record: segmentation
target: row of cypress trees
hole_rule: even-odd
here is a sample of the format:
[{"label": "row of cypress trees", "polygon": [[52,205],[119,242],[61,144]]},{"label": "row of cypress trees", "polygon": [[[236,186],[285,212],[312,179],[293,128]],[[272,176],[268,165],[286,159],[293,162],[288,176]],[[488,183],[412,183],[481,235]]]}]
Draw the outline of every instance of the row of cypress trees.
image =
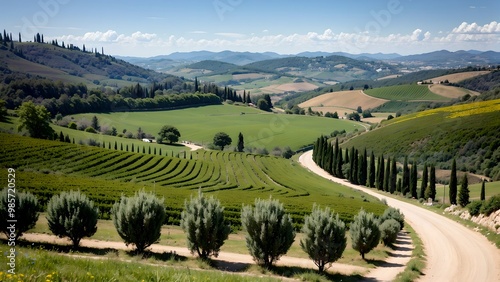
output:
[{"label": "row of cypress trees", "polygon": [[335,177],[346,179],[354,184],[361,185],[392,193],[398,192],[403,195],[410,194],[414,199],[422,198],[435,200],[436,194],[436,182],[435,169],[434,165],[430,165],[425,164],[423,169],[420,189],[418,190],[417,184],[418,174],[417,165],[415,161],[410,165],[407,157],[405,157],[402,172],[402,176],[398,178],[399,171],[396,158],[388,156],[386,159],[383,154],[377,157],[374,154],[372,150],[369,157],[366,148],[362,152],[352,147],[343,151],[339,146],[338,137],[333,145],[326,136],[321,136],[316,141],[314,145],[313,156],[315,163]]}]

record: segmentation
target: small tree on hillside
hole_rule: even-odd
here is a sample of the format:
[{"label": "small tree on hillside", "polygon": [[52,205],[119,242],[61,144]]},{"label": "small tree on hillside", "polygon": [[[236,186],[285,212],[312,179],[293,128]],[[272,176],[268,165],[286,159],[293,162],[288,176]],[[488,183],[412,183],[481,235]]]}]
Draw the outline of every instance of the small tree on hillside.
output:
[{"label": "small tree on hillside", "polygon": [[[8,193],[8,188],[4,188],[0,193],[0,215],[2,219],[0,222],[0,231],[4,233],[8,239],[11,233],[15,235],[13,239],[16,240],[26,231],[34,227],[39,217],[38,206],[38,202],[34,194],[17,192],[14,203]],[[8,222],[9,218],[11,220],[16,220],[15,226],[12,230],[12,223]],[[15,213],[10,213],[9,208],[14,209]]]},{"label": "small tree on hillside", "polygon": [[121,196],[120,201],[114,204],[112,209],[113,221],[116,230],[127,246],[131,244],[135,245],[137,253],[143,253],[145,249],[154,243],[158,242],[161,234],[161,227],[163,224],[166,216],[163,198],[159,199],[153,194],[142,191],[131,197]]},{"label": "small tree on hillside", "polygon": [[230,145],[232,141],[232,139],[227,134],[223,132],[220,132],[214,135],[213,141],[214,145],[221,147],[222,152],[223,151],[225,146]]},{"label": "small tree on hillside", "polygon": [[456,197],[457,199],[457,180],[456,163],[455,159],[453,159],[449,187],[449,192],[450,204],[455,205],[457,204]]},{"label": "small tree on hillside", "polygon": [[344,222],[339,219],[339,215],[332,212],[328,207],[322,210],[318,207],[314,206],[311,214],[305,217],[302,232],[304,234],[304,238],[300,242],[301,247],[310,257],[318,268],[319,272],[323,272],[325,270],[325,266],[334,262],[340,258],[345,249],[347,240],[345,234],[346,231]]},{"label": "small tree on hillside", "polygon": [[380,238],[380,231],[378,225],[378,221],[375,217],[373,213],[366,213],[362,208],[359,213],[355,216],[353,221],[350,226],[350,232],[352,248],[360,253],[363,259],[365,259],[365,254],[370,252],[374,248],[378,245]]},{"label": "small tree on hillside", "polygon": [[179,131],[176,127],[168,125],[164,125],[159,132],[159,136],[158,140],[160,144],[163,140],[165,140],[167,141],[171,144],[178,141],[181,136],[180,132]]},{"label": "small tree on hillside", "polygon": [[459,192],[459,196],[458,203],[463,207],[467,206],[470,203],[469,198],[468,180],[467,173],[463,176],[461,183],[461,187]]},{"label": "small tree on hillside", "polygon": [[480,200],[483,201],[485,200],[485,181],[483,178],[482,182],[480,196]]},{"label": "small tree on hillside", "polygon": [[238,152],[243,152],[244,148],[244,138],[242,133],[240,132],[238,136],[238,141],[237,148]]},{"label": "small tree on hillside", "polygon": [[94,202],[90,200],[87,196],[79,191],[68,191],[52,197],[47,206],[47,213],[46,217],[48,222],[49,229],[56,235],[62,238],[67,236],[72,242],[74,247],[78,247],[80,240],[84,237],[90,237],[94,235],[97,230],[98,209],[94,206]]},{"label": "small tree on hillside", "polygon": [[231,230],[230,226],[225,224],[223,212],[224,208],[220,205],[220,201],[212,197],[208,198],[204,197],[200,191],[196,198],[191,197],[189,203],[186,199],[184,203],[184,210],[181,215],[180,225],[186,234],[187,238],[188,248],[192,253],[196,252],[200,258],[206,259],[212,255],[217,257],[221,247],[228,236]]},{"label": "small tree on hillside", "polygon": [[29,101],[23,103],[19,108],[18,112],[20,125],[19,123],[18,130],[19,132],[26,128],[28,131],[31,137],[35,138],[48,139],[53,139],[54,134],[54,130],[50,126],[50,112],[42,105],[35,105],[33,102]]},{"label": "small tree on hillside", "polygon": [[241,215],[242,226],[247,233],[246,238],[246,244],[249,251],[252,256],[257,263],[268,268],[272,266],[280,257],[286,253],[294,241],[295,235],[291,216],[285,212],[283,205],[277,200],[271,199],[267,200],[255,199],[255,207],[249,206],[244,206]]}]

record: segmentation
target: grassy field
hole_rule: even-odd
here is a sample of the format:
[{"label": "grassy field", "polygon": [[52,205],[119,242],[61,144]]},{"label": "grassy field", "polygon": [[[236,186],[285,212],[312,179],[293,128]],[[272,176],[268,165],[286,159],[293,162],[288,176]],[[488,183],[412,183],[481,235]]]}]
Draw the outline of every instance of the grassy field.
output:
[{"label": "grassy field", "polygon": [[305,145],[313,143],[317,136],[329,134],[335,130],[345,130],[349,132],[357,129],[362,131],[363,127],[353,122],[326,118],[306,116],[275,114],[264,112],[250,107],[230,105],[220,105],[178,110],[141,112],[123,112],[104,114],[84,114],[74,115],[75,120],[85,118],[90,121],[94,115],[98,117],[101,125],[115,126],[120,133],[124,129],[135,133],[140,126],[145,132],[157,135],[161,127],[166,124],[176,126],[181,134],[181,140],[186,140],[199,144],[206,145],[213,142],[213,137],[217,132],[224,131],[231,137],[235,147],[239,131],[243,134],[246,147],[266,148],[270,151],[277,146],[290,146],[294,151]]},{"label": "grassy field", "polygon": [[[100,208],[101,217],[108,218],[110,206],[123,194],[130,195],[141,189],[152,191],[165,198],[169,223],[178,223],[183,202],[200,189],[206,194],[216,196],[226,208],[225,213],[232,226],[238,228],[242,204],[252,204],[255,198],[267,198],[271,196],[282,201],[296,223],[300,225],[304,215],[309,213],[314,203],[332,207],[344,221],[349,222],[361,207],[379,214],[383,211],[383,206],[380,202],[357,191],[332,183],[305,170],[297,162],[280,158],[247,154],[215,151],[197,151],[182,158],[160,156],[152,154],[134,153],[117,150],[69,144],[56,141],[47,141],[0,133],[0,143],[2,150],[0,161],[0,167],[12,167],[16,169],[16,178],[20,188],[37,194],[43,206],[52,195],[64,190],[80,190],[94,200]],[[1,181],[6,181],[6,170],[2,170]]]},{"label": "grassy field", "polygon": [[398,85],[394,86],[385,87],[370,89],[363,91],[368,95],[378,98],[395,101],[423,101],[421,100],[430,101],[446,101],[450,99],[436,94],[429,90],[428,85]]}]

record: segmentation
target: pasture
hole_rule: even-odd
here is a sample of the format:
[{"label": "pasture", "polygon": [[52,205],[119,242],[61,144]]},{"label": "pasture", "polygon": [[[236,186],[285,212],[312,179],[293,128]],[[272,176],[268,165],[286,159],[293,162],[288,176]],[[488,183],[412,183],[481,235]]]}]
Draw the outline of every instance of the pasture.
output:
[{"label": "pasture", "polygon": [[429,85],[429,90],[441,96],[449,98],[459,98],[467,94],[476,96],[480,94],[477,92],[473,91],[463,88],[451,86],[440,84],[431,84],[433,85]]},{"label": "pasture", "polygon": [[[373,97],[369,96],[365,94],[360,90],[355,90],[351,91],[344,91],[332,92],[321,95],[313,98],[298,105],[302,108],[314,107],[316,109],[320,110],[321,107],[337,107],[351,109],[355,111],[359,105],[364,109],[368,109],[376,107],[381,105],[387,102],[387,100]],[[339,115],[342,114],[338,111]],[[324,109],[323,112],[327,112]]]},{"label": "pasture", "polygon": [[[207,195],[213,195],[219,199],[226,208],[225,214],[233,226],[238,227],[242,204],[252,204],[255,198],[267,198],[271,197],[281,200],[291,214],[296,224],[300,224],[304,215],[309,213],[314,203],[332,207],[344,221],[350,222],[360,208],[380,214],[385,207],[378,201],[357,191],[333,183],[305,170],[295,161],[273,157],[240,153],[213,151],[196,151],[180,158],[130,152],[35,139],[2,133],[0,140],[2,151],[0,158],[0,166],[16,168],[16,179],[20,189],[30,191],[39,197],[43,206],[52,195],[64,190],[79,190],[88,195],[99,206],[102,218],[108,218],[111,205],[123,194],[130,195],[141,189],[152,191],[165,198],[168,216],[168,223],[178,223],[183,202],[200,189]],[[0,181],[6,182],[6,170],[3,170]]]},{"label": "pasture", "polygon": [[276,114],[264,112],[251,107],[228,105],[219,105],[177,110],[140,112],[120,112],[105,114],[80,114],[72,116],[77,120],[83,118],[89,120],[96,115],[102,125],[115,126],[120,133],[124,128],[135,133],[140,126],[144,132],[150,133],[156,136],[163,125],[168,124],[177,127],[181,134],[181,139],[199,144],[206,145],[213,142],[213,138],[216,133],[222,131],[227,133],[232,139],[232,146],[236,145],[239,132],[243,134],[246,147],[265,148],[270,151],[277,146],[290,146],[292,150],[296,150],[305,145],[312,144],[318,136],[330,134],[334,130],[345,130],[349,132],[356,129],[360,130],[364,128],[355,122],[308,116]]},{"label": "pasture", "polygon": [[441,96],[430,91],[427,85],[418,85],[400,85],[392,86],[370,89],[363,91],[368,95],[377,98],[388,100],[397,101],[445,101],[449,100],[449,98]]},{"label": "pasture", "polygon": [[470,71],[468,72],[463,72],[445,75],[437,77],[427,80],[425,81],[429,81],[438,82],[447,80],[451,83],[455,83],[459,82],[463,80],[490,73],[490,71]]}]

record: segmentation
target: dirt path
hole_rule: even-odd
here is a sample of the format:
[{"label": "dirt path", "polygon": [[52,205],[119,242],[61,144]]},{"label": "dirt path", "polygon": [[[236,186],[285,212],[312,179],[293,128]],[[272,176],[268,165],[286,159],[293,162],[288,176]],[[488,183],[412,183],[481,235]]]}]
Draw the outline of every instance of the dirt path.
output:
[{"label": "dirt path", "polygon": [[204,147],[196,145],[192,143],[184,142],[183,141],[183,145],[190,148],[191,150],[189,151],[195,151],[200,149],[204,149],[202,148]]},{"label": "dirt path", "polygon": [[[415,230],[423,241],[427,258],[427,266],[419,281],[500,281],[500,251],[482,235],[456,222],[420,207],[391,198],[386,198],[388,204],[401,210],[405,215],[405,219]],[[379,194],[371,189],[351,184],[342,179],[334,178],[315,164],[312,160],[312,151],[307,151],[300,157],[299,162],[305,167],[321,176],[346,186],[363,191],[378,198],[385,198],[383,194]],[[370,276],[379,271],[376,269],[367,275]],[[381,270],[383,273],[395,270],[387,268],[387,270]],[[382,281],[388,277],[379,277]]]},{"label": "dirt path", "polygon": [[[218,263],[220,270],[235,271],[240,271],[250,264],[254,264],[253,258],[249,255],[226,252],[220,252],[218,258],[212,258]],[[91,239],[82,239],[79,246],[91,248],[125,250],[132,250],[131,246],[127,247],[123,242],[107,241],[103,241]],[[58,238],[57,236],[37,233],[25,233],[22,238],[27,241],[32,242],[43,242],[64,245],[69,245],[70,242],[66,239]],[[312,260],[292,257],[284,256],[277,262],[277,265],[288,266],[296,266],[306,268],[317,269]],[[154,244],[148,249],[156,253],[171,252],[181,256],[192,257],[192,255],[186,247],[177,247]],[[334,263],[330,269],[330,271],[347,275],[355,273],[365,273],[369,270],[364,267],[344,264]]]}]

